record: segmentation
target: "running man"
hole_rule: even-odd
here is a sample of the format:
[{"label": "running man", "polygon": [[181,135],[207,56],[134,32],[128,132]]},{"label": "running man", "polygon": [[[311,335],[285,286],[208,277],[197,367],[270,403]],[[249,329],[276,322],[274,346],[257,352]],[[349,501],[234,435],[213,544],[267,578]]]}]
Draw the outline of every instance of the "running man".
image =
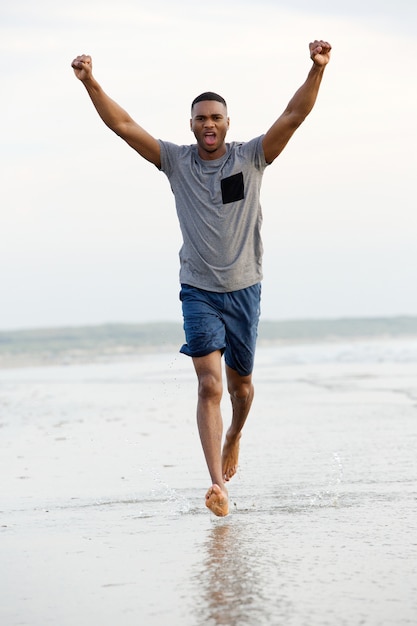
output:
[{"label": "running man", "polygon": [[[90,98],[103,122],[144,158],[153,164],[168,177],[173,192],[183,240],[180,252],[180,275],[182,307],[186,342],[180,351],[192,358],[198,382],[197,421],[201,442],[212,484],[206,494],[206,506],[218,517],[229,513],[228,491],[225,485],[235,474],[238,466],[240,437],[254,397],[252,375],[261,299],[262,257],[260,189],[265,168],[275,160],[315,105],[325,67],[330,59],[331,45],[318,39],[309,44],[312,66],[305,81],[291,99],[284,111],[266,133],[247,142],[225,143],[230,121],[225,100],[215,92],[204,92],[192,102],[190,126],[197,142],[191,145],[179,145],[156,139],[134,121],[129,114],[107,95],[93,76],[91,56],[85,55],[77,56],[72,63],[75,75],[84,85]],[[220,406],[223,391],[221,357],[225,359],[226,382],[232,405],[232,418],[222,447],[223,425]]]}]

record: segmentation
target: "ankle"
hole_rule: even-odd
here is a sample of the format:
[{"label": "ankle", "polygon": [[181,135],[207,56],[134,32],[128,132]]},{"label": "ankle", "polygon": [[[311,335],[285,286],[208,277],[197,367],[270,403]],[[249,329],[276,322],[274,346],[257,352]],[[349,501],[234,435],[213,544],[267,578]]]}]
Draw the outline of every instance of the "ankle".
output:
[{"label": "ankle", "polygon": [[230,427],[227,432],[225,437],[228,442],[233,442],[237,441],[241,438],[242,434],[241,430],[237,431],[235,431]]}]

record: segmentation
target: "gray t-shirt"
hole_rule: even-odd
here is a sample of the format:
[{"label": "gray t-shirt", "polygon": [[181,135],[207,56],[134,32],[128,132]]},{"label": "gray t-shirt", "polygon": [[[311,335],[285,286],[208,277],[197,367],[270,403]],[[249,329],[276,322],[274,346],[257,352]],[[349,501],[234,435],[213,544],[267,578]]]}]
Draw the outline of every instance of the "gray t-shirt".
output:
[{"label": "gray t-shirt", "polygon": [[263,249],[261,237],[262,213],[260,203],[260,190],[263,173],[267,165],[263,151],[262,136],[245,143],[232,142],[226,145],[227,150],[224,156],[215,160],[203,160],[198,156],[197,145],[181,146],[160,140],[161,154],[161,169],[168,178],[175,197],[177,213],[183,238],[183,244],[180,251],[180,282],[206,290],[217,292],[229,292],[245,288],[260,282],[262,278],[262,257]]}]

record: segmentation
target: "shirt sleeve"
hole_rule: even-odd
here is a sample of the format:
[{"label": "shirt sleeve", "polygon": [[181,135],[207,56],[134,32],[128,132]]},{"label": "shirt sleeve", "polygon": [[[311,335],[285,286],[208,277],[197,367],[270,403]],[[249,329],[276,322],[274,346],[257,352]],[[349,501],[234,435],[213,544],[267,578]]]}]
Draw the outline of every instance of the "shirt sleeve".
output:
[{"label": "shirt sleeve", "polygon": [[245,156],[259,171],[263,171],[268,165],[265,158],[263,147],[263,139],[264,135],[260,136],[241,144],[241,149]]},{"label": "shirt sleeve", "polygon": [[181,147],[173,143],[161,140],[158,140],[160,146],[161,154],[161,165],[160,170],[168,176],[168,179],[172,175],[173,171],[173,167],[178,158],[180,148]]}]

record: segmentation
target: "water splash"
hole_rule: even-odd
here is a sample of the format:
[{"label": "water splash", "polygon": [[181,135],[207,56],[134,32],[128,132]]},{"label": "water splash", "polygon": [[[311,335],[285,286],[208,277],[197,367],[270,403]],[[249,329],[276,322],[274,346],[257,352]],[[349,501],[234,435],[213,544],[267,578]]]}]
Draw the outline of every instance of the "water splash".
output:
[{"label": "water splash", "polygon": [[139,471],[148,475],[157,486],[157,488],[151,489],[151,493],[155,496],[155,500],[162,503],[164,506],[171,507],[168,512],[172,515],[183,514],[187,514],[193,509],[190,501],[169,485],[163,480],[161,478],[157,470],[151,467],[140,467]]},{"label": "water splash", "polygon": [[344,468],[339,452],[334,452],[332,456],[333,462],[333,475],[328,484],[327,488],[314,495],[310,499],[310,506],[332,506],[336,507],[340,504],[341,492],[341,486],[343,482],[344,474]]}]

